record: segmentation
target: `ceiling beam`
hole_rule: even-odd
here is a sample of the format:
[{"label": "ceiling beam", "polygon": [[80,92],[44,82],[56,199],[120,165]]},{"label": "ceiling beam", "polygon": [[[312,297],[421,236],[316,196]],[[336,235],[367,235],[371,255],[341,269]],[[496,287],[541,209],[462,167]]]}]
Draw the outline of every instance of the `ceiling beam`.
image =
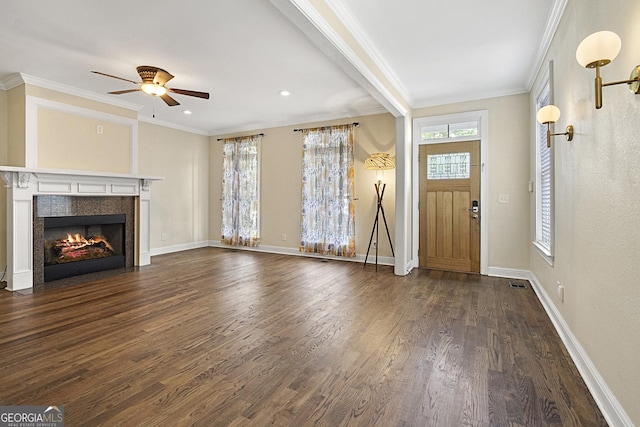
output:
[{"label": "ceiling beam", "polygon": [[306,35],[309,40],[375,99],[383,105],[390,113],[396,117],[406,116],[410,109],[409,102],[401,95],[402,91],[393,84],[393,78],[385,73],[356,41],[351,31],[340,18],[324,0],[269,0],[277,9]]}]

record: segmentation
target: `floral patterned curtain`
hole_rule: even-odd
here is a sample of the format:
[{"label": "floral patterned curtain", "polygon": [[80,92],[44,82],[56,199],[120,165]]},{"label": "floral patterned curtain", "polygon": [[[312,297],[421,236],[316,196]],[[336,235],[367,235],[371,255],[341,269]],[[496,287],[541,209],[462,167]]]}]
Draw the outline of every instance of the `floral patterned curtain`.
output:
[{"label": "floral patterned curtain", "polygon": [[354,125],[347,125],[304,130],[301,227],[301,242],[300,251],[305,252],[352,257],[356,255],[355,238],[354,169]]},{"label": "floral patterned curtain", "polygon": [[223,173],[221,242],[230,245],[256,247],[259,243],[259,143],[262,138],[262,134],[249,137],[226,139],[223,146]]}]

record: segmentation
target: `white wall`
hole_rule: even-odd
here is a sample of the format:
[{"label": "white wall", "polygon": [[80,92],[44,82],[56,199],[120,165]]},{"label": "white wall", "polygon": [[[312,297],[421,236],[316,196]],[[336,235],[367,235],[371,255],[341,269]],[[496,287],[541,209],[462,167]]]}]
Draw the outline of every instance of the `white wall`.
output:
[{"label": "white wall", "polygon": [[[561,133],[568,124],[574,124],[576,134],[573,142],[566,142],[562,136],[553,139],[555,166],[555,260],[553,266],[548,265],[534,249],[530,251],[530,268],[610,389],[634,423],[640,426],[640,358],[640,176],[637,169],[640,161],[640,96],[631,94],[625,85],[603,88],[603,109],[595,110],[593,81],[596,71],[582,68],[575,59],[575,50],[582,39],[593,32],[606,29],[618,33],[622,39],[622,50],[616,60],[601,70],[605,82],[627,79],[632,68],[640,63],[640,3],[636,0],[621,0],[614,2],[587,2],[570,0],[546,59],[554,62],[555,102],[563,112],[555,131]],[[534,179],[535,169],[532,133],[531,148],[530,179]],[[557,280],[565,287],[564,303],[556,295]],[[530,221],[533,227],[535,216],[532,208]],[[535,206],[535,199],[531,196],[531,206]]]}]

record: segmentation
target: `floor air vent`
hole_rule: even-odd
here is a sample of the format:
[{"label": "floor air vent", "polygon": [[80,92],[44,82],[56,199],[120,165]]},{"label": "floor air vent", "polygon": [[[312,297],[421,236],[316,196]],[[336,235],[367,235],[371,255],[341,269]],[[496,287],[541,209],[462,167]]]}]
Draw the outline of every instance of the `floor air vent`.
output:
[{"label": "floor air vent", "polygon": [[525,283],[523,282],[514,282],[510,281],[509,284],[511,288],[515,288],[526,289],[527,287]]}]

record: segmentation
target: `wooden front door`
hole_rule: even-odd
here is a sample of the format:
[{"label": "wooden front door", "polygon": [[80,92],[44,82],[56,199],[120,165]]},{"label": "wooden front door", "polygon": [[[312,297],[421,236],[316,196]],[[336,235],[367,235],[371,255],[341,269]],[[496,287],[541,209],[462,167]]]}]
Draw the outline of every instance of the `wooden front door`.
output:
[{"label": "wooden front door", "polygon": [[419,261],[420,267],[467,272],[480,272],[480,141],[421,145],[419,163],[420,195],[419,203],[420,221]]}]

